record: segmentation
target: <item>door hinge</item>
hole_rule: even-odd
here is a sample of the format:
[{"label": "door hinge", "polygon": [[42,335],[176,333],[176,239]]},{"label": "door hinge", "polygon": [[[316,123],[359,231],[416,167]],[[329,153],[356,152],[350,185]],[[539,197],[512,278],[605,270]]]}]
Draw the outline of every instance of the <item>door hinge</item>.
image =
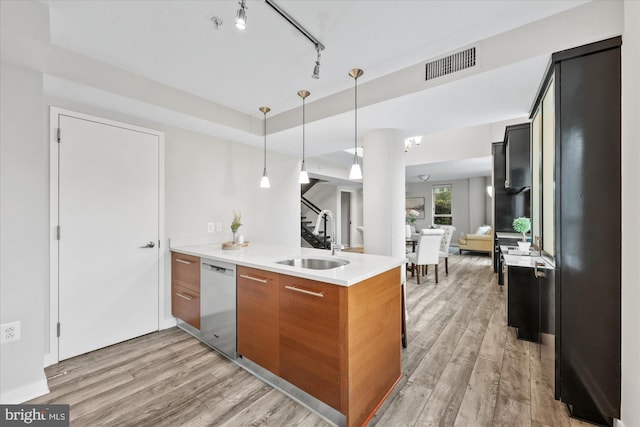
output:
[{"label": "door hinge", "polygon": [[161,242],[162,241],[158,240],[158,249],[160,249]]},{"label": "door hinge", "polygon": [[59,224],[57,227],[56,225],[56,240],[60,240],[61,230],[61,228]]},{"label": "door hinge", "polygon": [[58,322],[57,325],[57,337],[60,337],[60,322]]},{"label": "door hinge", "polygon": [[61,141],[61,129],[59,128],[57,128],[57,142],[60,143]]}]

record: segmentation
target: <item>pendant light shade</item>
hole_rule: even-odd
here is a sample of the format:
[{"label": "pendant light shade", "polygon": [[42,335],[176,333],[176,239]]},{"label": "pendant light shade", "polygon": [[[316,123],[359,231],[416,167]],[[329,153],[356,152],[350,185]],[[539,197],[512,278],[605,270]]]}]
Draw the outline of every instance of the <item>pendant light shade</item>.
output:
[{"label": "pendant light shade", "polygon": [[260,182],[260,188],[270,188],[270,184],[269,179],[267,174],[266,161],[266,143],[267,131],[266,122],[267,124],[266,114],[270,111],[270,107],[260,107],[259,110],[263,113],[264,117],[263,123],[264,125],[264,164],[263,175]]},{"label": "pendant light shade", "polygon": [[362,171],[358,161],[357,150],[357,132],[358,128],[357,123],[357,109],[358,105],[357,100],[357,79],[363,75],[363,70],[355,68],[349,71],[349,75],[354,79],[355,88],[354,111],[355,115],[354,138],[354,162],[350,170],[349,179],[356,180],[362,179]]},{"label": "pendant light shade", "polygon": [[359,180],[362,179],[362,172],[360,166],[357,162],[357,161],[352,164],[349,176],[349,179],[355,180]]},{"label": "pendant light shade", "polygon": [[302,99],[303,103],[302,110],[302,162],[301,169],[299,177],[299,184],[308,184],[310,179],[306,170],[305,161],[305,100],[310,94],[310,92],[306,90],[299,90],[298,94]]}]

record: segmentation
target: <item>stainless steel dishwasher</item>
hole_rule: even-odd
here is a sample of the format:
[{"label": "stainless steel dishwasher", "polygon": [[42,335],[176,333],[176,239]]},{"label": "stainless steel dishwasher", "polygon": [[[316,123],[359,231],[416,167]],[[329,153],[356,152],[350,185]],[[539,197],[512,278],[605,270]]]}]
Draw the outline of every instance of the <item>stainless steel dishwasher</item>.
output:
[{"label": "stainless steel dishwasher", "polygon": [[202,258],[201,263],[201,340],[231,358],[236,359],[236,265]]}]

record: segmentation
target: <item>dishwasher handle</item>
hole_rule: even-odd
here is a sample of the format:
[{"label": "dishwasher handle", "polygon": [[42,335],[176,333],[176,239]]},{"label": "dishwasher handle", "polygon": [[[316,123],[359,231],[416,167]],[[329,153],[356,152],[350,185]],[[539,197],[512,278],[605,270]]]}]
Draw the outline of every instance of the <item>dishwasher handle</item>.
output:
[{"label": "dishwasher handle", "polygon": [[234,270],[205,263],[203,263],[202,266],[204,269],[222,274],[228,274],[233,275],[234,271]]}]

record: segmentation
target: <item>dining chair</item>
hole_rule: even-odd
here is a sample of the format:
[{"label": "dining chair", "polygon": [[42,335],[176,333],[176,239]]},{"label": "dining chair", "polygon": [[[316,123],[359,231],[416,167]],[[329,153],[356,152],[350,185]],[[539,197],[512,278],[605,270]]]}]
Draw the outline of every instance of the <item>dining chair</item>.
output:
[{"label": "dining chair", "polygon": [[428,273],[428,265],[435,265],[435,282],[438,283],[438,268],[440,245],[441,240],[445,230],[439,229],[423,229],[418,240],[418,246],[415,253],[408,253],[407,258],[408,262],[411,263],[411,272],[413,278],[417,269],[417,283],[420,284],[420,278],[423,269],[424,270],[425,279]]},{"label": "dining chair", "polygon": [[449,225],[442,225],[438,227],[443,230],[444,234],[442,237],[440,245],[439,256],[440,258],[444,258],[445,262],[445,271],[448,276],[448,261],[450,244],[452,239],[453,234],[457,228]]}]

